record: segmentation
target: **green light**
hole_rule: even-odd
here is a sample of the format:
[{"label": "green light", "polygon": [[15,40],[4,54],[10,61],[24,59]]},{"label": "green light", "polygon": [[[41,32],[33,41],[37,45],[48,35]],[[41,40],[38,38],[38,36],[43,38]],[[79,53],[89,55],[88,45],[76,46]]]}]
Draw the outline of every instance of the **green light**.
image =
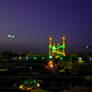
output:
[{"label": "green light", "polygon": [[50,48],[53,48],[51,47],[53,46],[49,45]]},{"label": "green light", "polygon": [[32,69],[31,65],[30,67],[30,71]]},{"label": "green light", "polygon": [[81,63],[83,63],[84,62],[80,56],[78,62]]},{"label": "green light", "polygon": [[63,57],[60,57],[60,60],[63,60]]},{"label": "green light", "polygon": [[24,83],[26,86],[28,82],[26,81]]},{"label": "green light", "polygon": [[43,60],[46,58],[42,57]]},{"label": "green light", "polygon": [[52,68],[53,66],[51,63],[50,67]]},{"label": "green light", "polygon": [[56,47],[54,46],[53,45],[52,50],[56,50]]},{"label": "green light", "polygon": [[62,45],[58,46],[54,47],[56,46],[50,46],[48,47],[52,48],[52,50],[54,50],[59,49],[64,47],[66,45]]},{"label": "green light", "polygon": [[38,57],[34,57],[34,60],[38,59],[36,58]]},{"label": "green light", "polygon": [[85,79],[91,81],[92,81],[92,76],[86,76]]},{"label": "green light", "polygon": [[62,54],[64,53],[60,53],[58,54]]},{"label": "green light", "polygon": [[50,56],[49,56],[50,59],[54,57]]},{"label": "green light", "polygon": [[62,46],[57,46],[56,50],[57,49],[59,49],[64,47],[64,45],[60,45]]},{"label": "green light", "polygon": [[33,80],[33,84],[34,83],[37,81]]}]

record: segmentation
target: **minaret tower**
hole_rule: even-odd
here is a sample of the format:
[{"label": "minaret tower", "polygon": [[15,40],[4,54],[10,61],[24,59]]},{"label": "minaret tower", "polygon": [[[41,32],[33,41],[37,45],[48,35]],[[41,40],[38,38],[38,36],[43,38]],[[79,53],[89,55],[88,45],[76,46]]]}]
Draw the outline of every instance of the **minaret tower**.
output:
[{"label": "minaret tower", "polygon": [[52,37],[49,37],[49,55],[51,55],[51,51],[52,43]]},{"label": "minaret tower", "polygon": [[63,56],[65,56],[65,38],[66,40],[65,36],[62,37],[63,43]]}]

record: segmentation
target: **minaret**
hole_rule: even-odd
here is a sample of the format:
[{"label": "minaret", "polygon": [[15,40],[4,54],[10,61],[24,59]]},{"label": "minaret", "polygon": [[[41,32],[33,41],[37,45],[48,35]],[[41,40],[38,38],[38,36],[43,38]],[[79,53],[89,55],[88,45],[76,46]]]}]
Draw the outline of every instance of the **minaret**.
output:
[{"label": "minaret", "polygon": [[52,37],[49,37],[49,55],[51,55],[51,51],[52,41]]},{"label": "minaret", "polygon": [[52,49],[53,56],[55,56],[56,52],[56,48],[55,43],[54,41]]},{"label": "minaret", "polygon": [[65,38],[66,40],[65,36],[62,37],[63,43],[63,56],[65,56]]}]

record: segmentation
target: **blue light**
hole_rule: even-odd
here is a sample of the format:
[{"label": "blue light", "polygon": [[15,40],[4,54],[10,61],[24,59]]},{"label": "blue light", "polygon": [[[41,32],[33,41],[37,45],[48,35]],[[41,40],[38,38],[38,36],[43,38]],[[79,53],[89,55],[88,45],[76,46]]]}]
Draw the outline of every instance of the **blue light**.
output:
[{"label": "blue light", "polygon": [[30,57],[26,56],[26,60],[29,60],[29,58]]},{"label": "blue light", "polygon": [[14,57],[13,60],[16,60],[17,58],[18,57]]},{"label": "blue light", "polygon": [[87,44],[86,48],[88,49],[89,47]]}]

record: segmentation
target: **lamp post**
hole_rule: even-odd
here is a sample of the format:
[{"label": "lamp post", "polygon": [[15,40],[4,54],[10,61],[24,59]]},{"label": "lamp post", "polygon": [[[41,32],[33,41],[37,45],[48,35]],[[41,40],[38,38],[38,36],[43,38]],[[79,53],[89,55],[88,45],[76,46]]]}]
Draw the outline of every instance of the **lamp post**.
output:
[{"label": "lamp post", "polygon": [[9,42],[9,52],[11,52],[12,48],[11,41],[16,37],[12,34],[8,34]]}]

